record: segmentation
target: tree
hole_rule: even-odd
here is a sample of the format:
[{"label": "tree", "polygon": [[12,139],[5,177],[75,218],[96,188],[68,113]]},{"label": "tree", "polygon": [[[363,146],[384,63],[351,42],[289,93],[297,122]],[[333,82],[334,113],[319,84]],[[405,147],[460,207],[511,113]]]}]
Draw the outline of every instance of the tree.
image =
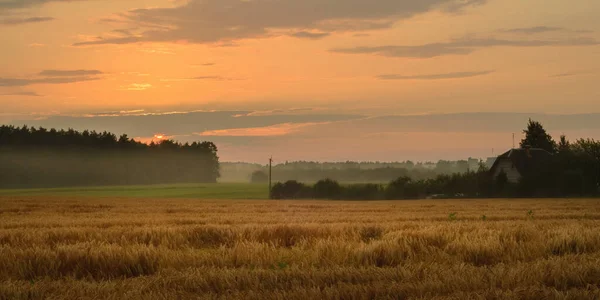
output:
[{"label": "tree", "polygon": [[571,145],[569,141],[567,140],[565,135],[561,135],[560,138],[557,149],[559,153],[566,153],[570,151],[571,147]]},{"label": "tree", "polygon": [[582,157],[582,160],[586,162],[581,165],[584,165],[586,169],[589,169],[587,178],[592,178],[595,182],[595,192],[600,192],[600,142],[593,139],[579,139],[572,147],[577,154]]},{"label": "tree", "polygon": [[251,183],[266,183],[268,180],[268,175],[264,172],[260,170],[256,170],[258,171],[254,171],[251,175],[251,180],[250,178]]},{"label": "tree", "polygon": [[538,148],[543,149],[551,153],[556,153],[557,148],[557,144],[547,132],[544,128],[541,123],[529,119],[527,127],[523,132],[525,134],[525,138],[521,141],[520,145],[523,149],[528,146],[534,148]]},{"label": "tree", "polygon": [[495,185],[497,189],[498,192],[502,193],[505,189],[509,182],[509,180],[507,174],[506,174],[503,169],[496,177],[495,180]]}]

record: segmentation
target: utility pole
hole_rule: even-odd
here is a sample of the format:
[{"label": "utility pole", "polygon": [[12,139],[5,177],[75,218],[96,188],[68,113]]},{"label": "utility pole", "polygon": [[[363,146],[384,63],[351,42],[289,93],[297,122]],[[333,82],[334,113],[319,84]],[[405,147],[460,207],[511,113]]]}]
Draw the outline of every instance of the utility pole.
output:
[{"label": "utility pole", "polygon": [[269,162],[269,195],[269,199],[271,199],[272,181],[272,161],[273,161],[272,157],[270,157]]}]

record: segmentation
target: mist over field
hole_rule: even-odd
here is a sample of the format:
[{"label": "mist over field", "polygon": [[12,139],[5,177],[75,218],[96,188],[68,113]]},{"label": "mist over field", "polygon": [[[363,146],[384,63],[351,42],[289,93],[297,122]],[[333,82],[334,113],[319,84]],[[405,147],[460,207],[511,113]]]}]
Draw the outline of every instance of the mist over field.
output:
[{"label": "mist over field", "polygon": [[125,135],[118,136],[107,132],[62,130],[22,127],[0,126],[0,188],[27,188],[85,186],[184,183],[207,183],[216,182],[219,175],[219,165],[216,146],[209,142],[182,144],[168,140],[158,144],[152,143],[148,145],[130,139]]}]

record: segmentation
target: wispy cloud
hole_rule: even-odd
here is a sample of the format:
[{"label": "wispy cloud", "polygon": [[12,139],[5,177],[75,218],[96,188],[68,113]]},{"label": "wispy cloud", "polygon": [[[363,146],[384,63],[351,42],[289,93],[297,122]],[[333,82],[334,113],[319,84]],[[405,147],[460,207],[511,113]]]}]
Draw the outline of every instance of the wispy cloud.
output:
[{"label": "wispy cloud", "polygon": [[32,85],[37,84],[64,84],[97,80],[102,79],[96,75],[104,74],[100,71],[96,70],[44,70],[29,78],[0,78],[0,87],[15,87]]},{"label": "wispy cloud", "polygon": [[146,53],[153,54],[172,55],[176,53],[172,50],[173,49],[162,47],[155,47],[153,48],[143,48],[138,51],[140,51]]},{"label": "wispy cloud", "polygon": [[[134,43],[142,41],[142,39],[138,37],[122,37],[118,38],[114,38],[106,39],[102,38],[94,40],[75,43],[74,42],[73,46],[88,46],[92,45],[115,44],[127,44]],[[163,51],[161,51],[150,49],[146,49],[144,50],[148,50],[144,52],[167,54],[173,54],[171,53],[163,53]]]},{"label": "wispy cloud", "polygon": [[[28,17],[26,18],[6,18],[0,19],[0,25],[19,25],[33,23],[35,23],[46,22],[51,21],[56,19],[52,17]],[[1,6],[1,1],[0,4]]]},{"label": "wispy cloud", "polygon": [[[429,0],[425,1],[395,0],[360,1],[354,0],[350,3],[337,0],[269,1],[209,0],[189,0],[176,7],[137,9],[118,15],[118,18],[110,18],[110,21],[126,22],[132,26],[147,28],[139,37],[107,37],[93,41],[85,41],[74,44],[77,46],[111,44],[120,44],[144,42],[169,42],[186,41],[190,43],[202,43],[209,44],[253,38],[269,37],[288,34],[289,30],[298,30],[306,32],[318,31],[324,32],[376,30],[390,28],[395,22],[432,11],[455,12],[464,8],[485,3],[487,0]],[[299,33],[299,37],[310,38],[322,37],[316,34]]]},{"label": "wispy cloud", "polygon": [[291,108],[290,109],[286,109],[264,110],[259,110],[237,114],[236,114],[232,116],[237,118],[239,117],[260,116],[282,115],[284,114],[295,114],[313,112],[319,110],[316,108]]},{"label": "wispy cloud", "polygon": [[228,81],[239,80],[239,79],[227,77],[217,76],[199,76],[190,78],[192,80],[211,80],[224,81]]},{"label": "wispy cloud", "polygon": [[6,10],[26,8],[32,6],[41,5],[52,2],[66,2],[83,1],[87,1],[85,0],[1,0],[0,3],[0,11]]},{"label": "wispy cloud", "polygon": [[205,131],[197,134],[203,136],[210,136],[233,137],[258,137],[281,136],[288,135],[292,133],[296,132],[305,127],[317,125],[324,123],[285,123],[262,127],[244,128],[239,128],[216,130]]},{"label": "wispy cloud", "polygon": [[300,31],[298,32],[297,32],[290,34],[290,36],[303,39],[313,39],[311,40],[321,39],[330,35],[330,33],[324,32],[312,32],[304,31]]},{"label": "wispy cloud", "polygon": [[17,92],[1,93],[0,92],[0,96],[22,96],[37,97],[41,97],[44,95],[41,95],[35,92],[29,91],[21,91]]},{"label": "wispy cloud", "polygon": [[132,83],[134,84],[124,85],[126,86],[121,86],[120,90],[135,91],[143,91],[149,89],[153,87],[151,84],[147,83]]},{"label": "wispy cloud", "polygon": [[191,64],[190,66],[191,68],[206,67],[214,66],[217,64],[215,63],[203,63],[199,64]]},{"label": "wispy cloud", "polygon": [[130,75],[144,77],[152,75],[148,73],[136,72],[122,72],[119,74],[126,75]]},{"label": "wispy cloud", "polygon": [[535,26],[533,27],[513,28],[511,29],[503,30],[503,32],[511,33],[524,34],[534,34],[550,32],[564,31],[568,30],[567,29],[560,27],[539,26]]},{"label": "wispy cloud", "polygon": [[201,76],[186,78],[164,78],[159,80],[162,82],[175,82],[188,81],[196,80],[217,81],[232,81],[239,80],[241,79],[227,77],[212,75],[208,75],[206,76]]},{"label": "wispy cloud", "polygon": [[551,75],[548,77],[569,77],[579,75],[579,73],[561,73],[557,74]]},{"label": "wispy cloud", "polygon": [[41,76],[54,77],[63,77],[68,76],[66,77],[75,76],[87,76],[100,75],[104,73],[98,70],[44,70],[37,74]]},{"label": "wispy cloud", "polygon": [[388,74],[376,76],[376,78],[383,80],[428,80],[451,79],[467,78],[486,75],[493,73],[495,71],[478,71],[476,72],[463,72],[443,73],[437,74],[415,75]]},{"label": "wispy cloud", "polygon": [[348,48],[335,48],[330,50],[331,52],[349,54],[372,54],[390,57],[413,58],[431,58],[439,56],[452,55],[466,55],[481,49],[497,47],[523,47],[527,48],[556,46],[554,47],[593,46],[600,45],[598,40],[591,38],[576,37],[576,38],[544,40],[525,40],[489,38],[476,38],[464,37],[466,38],[456,39],[449,42],[439,43],[433,43],[418,45],[397,45],[375,46],[363,46]]},{"label": "wispy cloud", "polygon": [[95,77],[60,77],[38,78],[33,79],[13,78],[0,78],[0,87],[12,87],[25,86],[37,84],[63,84],[81,82],[98,80],[101,78]]},{"label": "wispy cloud", "polygon": [[564,77],[569,77],[581,75],[590,74],[598,70],[580,70],[578,71],[573,71],[555,74],[548,76],[551,77],[557,78]]}]

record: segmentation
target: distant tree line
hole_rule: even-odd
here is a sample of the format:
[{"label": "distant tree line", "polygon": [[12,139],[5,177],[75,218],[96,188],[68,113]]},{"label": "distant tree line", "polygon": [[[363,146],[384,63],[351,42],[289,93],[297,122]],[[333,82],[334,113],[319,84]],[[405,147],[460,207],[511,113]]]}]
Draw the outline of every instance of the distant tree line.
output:
[{"label": "distant tree line", "polygon": [[[330,162],[311,162],[303,161],[282,163],[273,166],[273,180],[278,181],[294,180],[305,182],[315,182],[323,178],[328,178],[345,183],[384,183],[403,176],[411,177],[415,180],[430,179],[442,174],[464,173],[477,170],[482,162],[477,159],[471,158],[467,160],[450,161],[442,160],[435,162],[421,162],[415,163],[411,161],[399,162],[342,162],[338,163]],[[268,167],[258,164],[236,163],[222,163],[222,180],[227,181],[248,181],[258,183],[268,171]]]},{"label": "distant tree line", "polygon": [[145,144],[134,140],[125,135],[118,136],[108,132],[62,130],[28,127],[0,126],[0,188],[48,187],[92,185],[120,185],[143,184],[214,182],[219,178],[219,159],[217,155],[217,147],[211,142],[178,143],[171,140],[163,140],[158,143]]},{"label": "distant tree line", "polygon": [[357,200],[390,200],[436,198],[480,198],[491,197],[494,193],[494,186],[486,168],[482,166],[480,170],[463,173],[457,173],[450,175],[439,175],[434,178],[428,179],[414,180],[406,176],[400,177],[386,184],[367,183],[357,184],[341,184],[337,181],[330,179],[321,180],[312,185],[308,185],[294,180],[287,181],[283,183],[279,182],[272,187],[271,194],[272,199],[334,199]]},{"label": "distant tree line", "polygon": [[517,183],[509,183],[506,173],[501,173],[496,176],[489,171],[488,165],[481,162],[476,170],[446,174],[435,175],[428,178],[411,177],[409,173],[403,174],[385,184],[366,183],[360,184],[340,184],[338,180],[332,178],[320,180],[311,185],[292,180],[276,183],[271,189],[271,197],[275,199],[315,199],[382,200],[437,198],[483,198],[506,197],[590,197],[600,196],[600,142],[592,139],[580,139],[572,143],[563,136],[556,143],[539,122],[530,120],[524,132],[525,137],[521,142],[521,147],[531,147],[545,150],[552,154],[548,160],[523,175]]}]

